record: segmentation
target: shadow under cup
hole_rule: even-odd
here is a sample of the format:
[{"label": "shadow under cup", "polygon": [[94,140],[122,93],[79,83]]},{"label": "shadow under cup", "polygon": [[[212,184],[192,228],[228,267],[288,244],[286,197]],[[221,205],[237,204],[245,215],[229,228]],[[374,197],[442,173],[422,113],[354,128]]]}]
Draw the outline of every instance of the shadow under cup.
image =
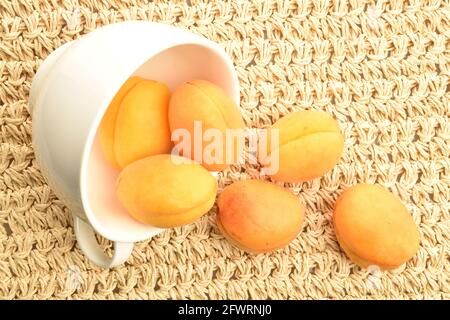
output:
[{"label": "shadow under cup", "polygon": [[[126,242],[134,242],[147,239],[162,231],[161,229],[140,223],[129,215],[116,197],[116,180],[120,172],[107,163],[102,153],[97,132],[91,147],[86,168],[82,174],[86,175],[82,182],[81,189],[86,191],[83,203],[86,214],[94,228],[103,236],[111,240]],[[235,79],[233,67],[229,65],[221,54],[205,46],[194,44],[186,44],[177,46],[167,49],[152,57],[129,76],[135,75],[167,84],[172,93],[180,84],[187,81],[197,79],[207,80],[221,87],[235,102],[239,103],[239,94],[238,85]]]}]

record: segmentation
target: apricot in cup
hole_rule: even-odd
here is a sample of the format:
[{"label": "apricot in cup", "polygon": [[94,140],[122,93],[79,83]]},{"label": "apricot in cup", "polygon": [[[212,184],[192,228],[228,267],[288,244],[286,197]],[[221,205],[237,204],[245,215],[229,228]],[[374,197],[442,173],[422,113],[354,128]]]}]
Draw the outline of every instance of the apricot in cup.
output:
[{"label": "apricot in cup", "polygon": [[[222,88],[210,82],[202,80],[193,80],[183,84],[176,89],[171,98],[169,109],[169,122],[172,133],[176,130],[183,129],[190,134],[190,150],[183,155],[200,162],[204,167],[211,171],[219,171],[225,169],[229,164],[237,162],[238,159],[236,139],[230,138],[228,144],[232,148],[227,148],[227,142],[226,129],[244,129],[245,125],[239,110],[237,106]],[[201,129],[197,130],[201,137],[207,139],[205,132],[209,129],[217,129],[223,139],[214,139],[222,145],[214,144],[218,148],[211,148],[213,142],[213,138],[209,141],[196,141],[194,132],[196,123],[201,125]],[[200,149],[201,159],[195,158],[195,147]],[[175,144],[182,142],[175,139]]]},{"label": "apricot in cup", "polygon": [[175,227],[191,223],[209,211],[214,204],[217,190],[217,181],[205,168],[189,159],[165,154],[146,157],[136,161],[125,167],[118,177],[116,191],[119,200],[131,216],[143,223],[162,228]]},{"label": "apricot in cup", "polygon": [[172,147],[168,119],[168,109],[170,94],[168,87],[164,84],[158,82],[137,77],[130,77],[122,86],[111,102],[101,122],[99,129],[100,144],[107,162],[116,168],[120,169],[134,161],[147,156],[170,152]]}]

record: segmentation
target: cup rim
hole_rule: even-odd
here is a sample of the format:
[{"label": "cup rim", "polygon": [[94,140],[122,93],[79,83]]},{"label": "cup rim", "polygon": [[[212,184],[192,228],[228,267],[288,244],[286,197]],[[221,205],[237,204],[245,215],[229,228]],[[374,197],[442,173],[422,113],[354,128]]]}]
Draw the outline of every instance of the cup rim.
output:
[{"label": "cup rim", "polygon": [[[126,234],[128,235],[118,234],[111,235],[109,231],[98,221],[90,205],[87,187],[88,182],[87,180],[89,159],[99,125],[114,95],[112,96],[104,100],[102,104],[98,107],[97,113],[91,125],[82,151],[81,164],[79,175],[79,188],[82,207],[88,220],[91,225],[99,234],[108,239],[113,241],[128,242],[135,242],[145,240],[163,231],[165,229],[158,229],[149,225],[149,230],[143,235]],[[237,73],[230,58],[222,48],[216,43],[211,40],[192,34],[193,38],[189,38],[188,41],[179,41],[172,45],[167,46],[150,53],[149,57],[145,60],[140,62],[129,75],[120,81],[115,87],[117,88],[116,92],[124,82],[144,64],[154,57],[163,52],[180,46],[191,45],[202,47],[215,53],[225,65],[227,70],[231,76],[232,81],[231,85],[233,96],[231,97],[238,106],[240,101],[239,82]],[[177,30],[177,27],[169,26]]]}]

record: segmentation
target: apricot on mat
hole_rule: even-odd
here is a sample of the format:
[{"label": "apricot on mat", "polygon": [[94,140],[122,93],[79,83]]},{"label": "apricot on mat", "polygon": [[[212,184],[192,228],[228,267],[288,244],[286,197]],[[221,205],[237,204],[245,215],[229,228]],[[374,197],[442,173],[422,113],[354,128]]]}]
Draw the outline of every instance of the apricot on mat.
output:
[{"label": "apricot on mat", "polygon": [[[191,135],[190,152],[182,154],[199,162],[206,168],[211,171],[219,171],[224,169],[231,163],[227,163],[227,152],[234,154],[228,154],[228,158],[233,163],[237,162],[236,140],[229,139],[228,144],[235,147],[226,149],[227,142],[226,133],[226,129],[241,129],[245,128],[244,122],[237,106],[222,88],[210,82],[202,80],[193,80],[183,84],[176,89],[171,98],[169,108],[169,118],[170,130],[173,132],[178,129],[185,129]],[[211,152],[212,158],[207,160],[209,153],[205,151],[212,142],[210,141],[200,141],[197,146],[194,134],[195,123],[201,124],[201,133],[202,137],[208,129],[218,129],[224,139],[222,145],[217,148],[221,150],[221,156],[217,153]],[[195,159],[195,149],[196,147],[201,151],[202,159]]]},{"label": "apricot on mat", "polygon": [[[321,176],[330,170],[338,161],[342,153],[344,144],[344,138],[340,131],[337,121],[326,113],[314,111],[297,111],[289,114],[279,119],[269,130],[267,148],[260,145],[260,160],[263,166],[268,167],[273,165],[272,161],[278,161],[278,172],[271,174],[272,178],[279,181],[295,183],[313,179]],[[270,130],[278,130],[279,138],[278,146],[270,140]],[[276,147],[272,149],[272,144]]]},{"label": "apricot on mat", "polygon": [[214,177],[203,167],[189,159],[184,159],[174,155],[163,154],[148,157],[135,161],[124,168],[120,174],[117,181],[116,192],[119,200],[133,218],[143,223],[162,228],[175,227],[191,223],[209,211],[214,204],[217,190],[217,183]]},{"label": "apricot on mat", "polygon": [[341,194],[335,205],[333,220],[336,236],[341,247],[350,259],[361,267],[367,267],[371,265],[376,265],[382,269],[394,269],[407,261],[415,255],[419,248],[419,232],[410,214],[398,198],[386,189],[378,185],[364,184],[358,184],[348,189]]},{"label": "apricot on mat", "polygon": [[134,161],[147,156],[164,153],[169,153],[172,147],[172,143],[170,139],[170,133],[167,115],[170,95],[169,90],[166,85],[158,82],[137,77],[130,77],[123,85],[113,99],[108,108],[101,122],[99,129],[100,144],[106,159],[110,164],[117,168],[121,168]]},{"label": "apricot on mat", "polygon": [[218,199],[218,207],[217,224],[222,233],[231,243],[244,250],[251,253],[260,253],[272,251],[288,245],[298,234],[301,230],[304,218],[304,208],[297,197],[293,195],[290,191],[270,182],[259,180],[246,180],[234,183],[223,190]]}]

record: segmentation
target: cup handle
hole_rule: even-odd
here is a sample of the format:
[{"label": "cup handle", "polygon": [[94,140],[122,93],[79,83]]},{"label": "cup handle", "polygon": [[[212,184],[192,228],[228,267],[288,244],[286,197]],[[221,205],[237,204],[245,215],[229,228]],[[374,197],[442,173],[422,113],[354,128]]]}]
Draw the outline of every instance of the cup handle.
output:
[{"label": "cup handle", "polygon": [[111,268],[119,265],[123,263],[128,259],[132,252],[134,243],[132,242],[114,242],[114,253],[112,257],[107,256],[97,242],[93,228],[87,223],[78,217],[74,215],[74,230],[79,245],[84,254],[96,265],[105,268]]}]

